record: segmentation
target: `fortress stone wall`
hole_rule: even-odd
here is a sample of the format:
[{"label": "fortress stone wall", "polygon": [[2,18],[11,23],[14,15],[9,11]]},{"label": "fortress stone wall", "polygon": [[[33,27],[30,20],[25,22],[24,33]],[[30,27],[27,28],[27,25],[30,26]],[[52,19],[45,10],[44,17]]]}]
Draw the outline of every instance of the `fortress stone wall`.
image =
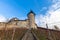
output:
[{"label": "fortress stone wall", "polygon": [[27,15],[28,18],[25,20],[20,20],[17,18],[13,18],[11,19],[7,22],[0,22],[0,29],[5,28],[15,28],[13,27],[20,28],[30,28],[37,29],[37,25],[35,23],[35,15],[33,11],[30,11]]}]

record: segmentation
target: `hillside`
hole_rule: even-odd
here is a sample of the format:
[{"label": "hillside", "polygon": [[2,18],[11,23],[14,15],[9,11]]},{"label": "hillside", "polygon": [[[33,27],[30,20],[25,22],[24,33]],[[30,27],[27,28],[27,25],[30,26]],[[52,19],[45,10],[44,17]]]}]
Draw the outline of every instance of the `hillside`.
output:
[{"label": "hillside", "polygon": [[60,31],[48,29],[43,28],[39,28],[36,30],[32,30],[32,32],[34,32],[39,39],[40,40],[60,40]]},{"label": "hillside", "polygon": [[16,30],[12,29],[4,30],[0,30],[0,40],[20,40],[27,30],[28,29],[22,28],[24,29],[18,28],[14,29]]},{"label": "hillside", "polygon": [[[23,36],[25,35],[26,36],[25,39],[27,36],[29,39],[32,38],[33,36],[34,40],[36,37],[36,40],[60,40],[60,31],[48,29],[42,28],[38,27],[40,28],[30,30],[30,31],[29,33],[28,29],[24,28],[17,28],[13,29],[15,28],[4,30],[0,30],[0,40],[20,40],[25,37]],[[29,35],[30,36],[28,36],[28,35]],[[30,37],[31,38],[29,38],[29,37]]]}]

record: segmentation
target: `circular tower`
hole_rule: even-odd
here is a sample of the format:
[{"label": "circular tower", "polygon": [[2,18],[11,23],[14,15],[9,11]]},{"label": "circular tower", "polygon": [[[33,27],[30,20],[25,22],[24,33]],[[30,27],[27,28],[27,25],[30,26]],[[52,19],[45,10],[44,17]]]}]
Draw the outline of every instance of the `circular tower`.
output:
[{"label": "circular tower", "polygon": [[37,28],[35,24],[35,13],[32,11],[31,10],[28,14],[29,25],[29,29],[30,28],[36,29]]}]

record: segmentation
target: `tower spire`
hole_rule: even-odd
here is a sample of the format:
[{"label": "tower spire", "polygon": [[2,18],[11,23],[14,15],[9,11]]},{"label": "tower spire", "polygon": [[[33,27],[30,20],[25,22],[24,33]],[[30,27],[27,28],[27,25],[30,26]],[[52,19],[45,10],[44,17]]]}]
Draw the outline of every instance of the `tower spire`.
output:
[{"label": "tower spire", "polygon": [[36,15],[31,9],[30,11],[27,15],[27,16],[31,14],[33,14],[35,16]]}]

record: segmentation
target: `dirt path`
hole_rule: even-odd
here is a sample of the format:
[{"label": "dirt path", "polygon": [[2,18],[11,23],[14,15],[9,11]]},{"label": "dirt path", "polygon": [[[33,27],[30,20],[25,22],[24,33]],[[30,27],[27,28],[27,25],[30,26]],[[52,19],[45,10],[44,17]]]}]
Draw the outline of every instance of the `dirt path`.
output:
[{"label": "dirt path", "polygon": [[31,31],[28,30],[23,37],[22,40],[36,40]]}]

